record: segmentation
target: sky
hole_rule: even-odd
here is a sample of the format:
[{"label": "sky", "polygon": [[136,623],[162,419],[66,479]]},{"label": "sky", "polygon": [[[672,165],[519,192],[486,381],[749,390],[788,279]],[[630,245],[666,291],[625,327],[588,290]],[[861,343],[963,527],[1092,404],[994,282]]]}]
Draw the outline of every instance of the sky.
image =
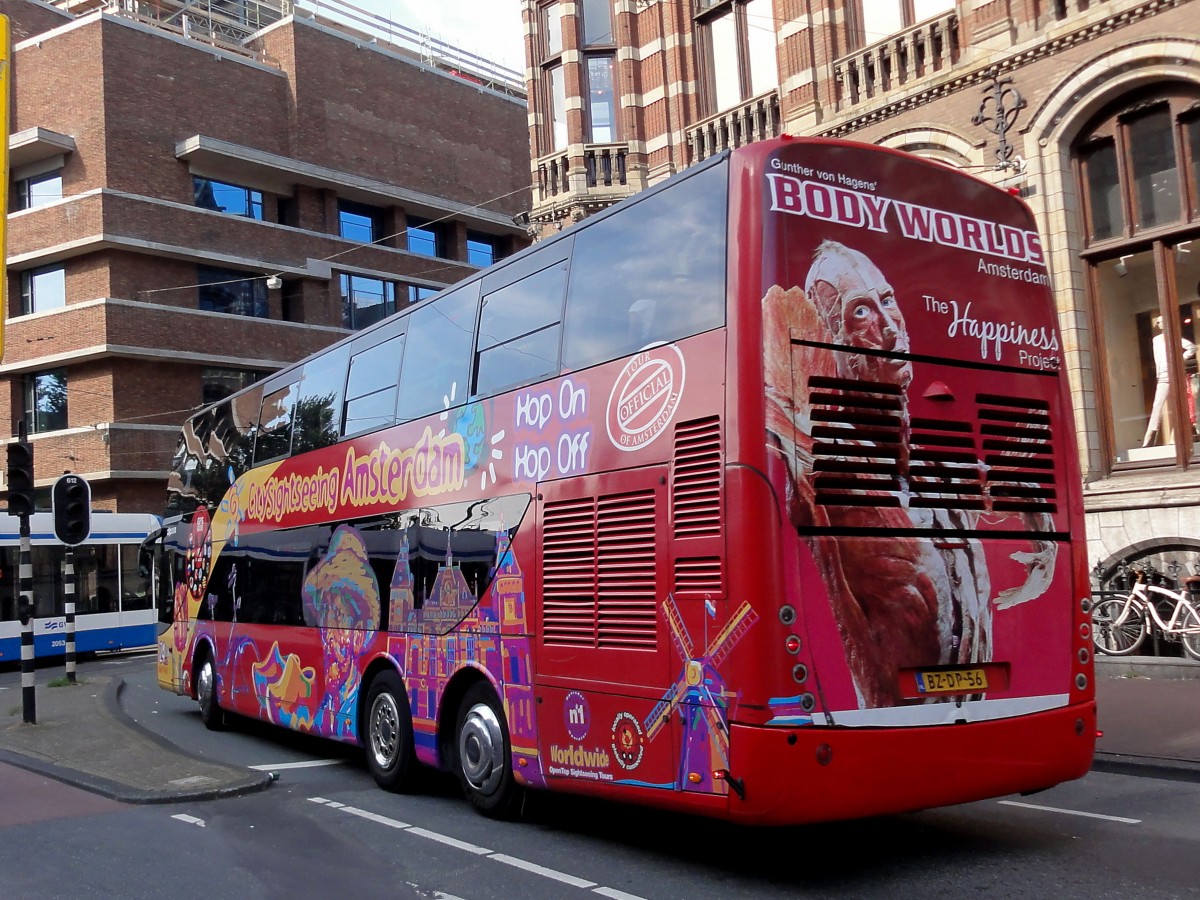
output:
[{"label": "sky", "polygon": [[465,50],[520,72],[525,70],[520,0],[349,0],[354,4]]}]

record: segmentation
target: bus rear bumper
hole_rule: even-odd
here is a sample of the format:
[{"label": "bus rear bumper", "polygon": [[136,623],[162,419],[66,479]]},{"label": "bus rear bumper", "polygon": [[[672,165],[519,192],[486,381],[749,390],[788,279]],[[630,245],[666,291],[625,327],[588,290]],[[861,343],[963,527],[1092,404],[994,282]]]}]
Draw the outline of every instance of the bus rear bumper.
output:
[{"label": "bus rear bumper", "polygon": [[1096,737],[1096,710],[1094,701],[1016,718],[956,725],[909,728],[860,728],[731,726],[731,776],[741,782],[745,796],[729,795],[729,817],[748,824],[780,825],[897,813],[1035,791],[1083,776],[1091,767]]}]

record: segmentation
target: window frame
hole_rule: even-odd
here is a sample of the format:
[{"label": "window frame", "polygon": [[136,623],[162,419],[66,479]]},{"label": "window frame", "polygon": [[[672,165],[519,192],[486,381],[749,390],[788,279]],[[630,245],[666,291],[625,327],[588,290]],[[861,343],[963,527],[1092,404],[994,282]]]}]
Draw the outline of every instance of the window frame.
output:
[{"label": "window frame", "polygon": [[[337,202],[338,226],[338,237],[362,244],[380,244],[386,239],[384,222],[386,211],[380,207],[340,197]],[[364,220],[366,224],[352,226],[365,228],[367,232],[366,238],[352,233],[348,234],[346,217],[349,216]]]},{"label": "window frame", "polygon": [[[224,315],[254,318],[271,319],[265,278],[261,276],[238,277],[245,274],[239,271],[210,265],[197,264],[197,308],[202,311]],[[232,294],[234,285],[238,286],[243,296],[235,297],[233,303],[227,303],[223,309],[217,307],[210,297],[206,302],[207,289],[224,287]],[[250,311],[230,311],[230,307],[236,304],[245,304],[249,303]]]},{"label": "window frame", "polygon": [[[263,192],[257,189],[200,175],[193,174],[193,201],[197,208],[256,221],[264,221],[264,207]],[[245,212],[230,211],[218,204],[216,187],[228,192],[240,192],[243,196]],[[213,206],[200,204],[200,193],[205,183],[212,189]]]},{"label": "window frame", "polygon": [[[29,434],[40,434],[64,430],[70,427],[69,412],[69,381],[65,366],[28,373],[23,377],[22,390],[26,426]],[[56,377],[61,380],[62,392],[61,409],[52,410],[48,415],[55,415],[56,419],[44,424],[38,406],[38,382],[42,379]],[[61,416],[61,424],[57,422],[57,416]]]},{"label": "window frame", "polygon": [[[700,102],[705,115],[715,115],[743,104],[767,89],[755,93],[753,79],[753,63],[750,51],[751,40],[749,34],[750,24],[747,9],[752,0],[711,0],[711,2],[697,2],[693,16],[693,25],[695,32]],[[739,100],[730,105],[719,105],[715,56],[716,48],[713,38],[713,24],[732,15],[734,49],[737,70]],[[778,87],[779,73],[778,48],[776,48],[774,87]]]},{"label": "window frame", "polygon": [[[37,313],[41,313],[63,308],[67,305],[66,298],[66,267],[62,264],[57,264],[22,270],[20,274],[21,315],[31,315]],[[62,302],[54,302],[49,305],[41,305],[38,301],[37,279],[52,273],[61,273],[61,291],[53,300]]]},{"label": "window frame", "polygon": [[[1105,333],[1107,319],[1117,298],[1105,294],[1100,267],[1122,265],[1134,256],[1149,254],[1156,287],[1154,313],[1162,318],[1164,339],[1169,347],[1180,346],[1183,335],[1178,313],[1183,302],[1176,272],[1177,248],[1200,238],[1200,198],[1196,187],[1200,174],[1200,152],[1190,144],[1189,128],[1200,119],[1200,88],[1177,80],[1136,90],[1105,107],[1081,130],[1070,147],[1084,248],[1079,252],[1087,268],[1085,274],[1093,352],[1096,360],[1108,360],[1111,348]],[[1164,107],[1169,111],[1179,195],[1179,215],[1175,220],[1139,226],[1130,125]],[[1189,468],[1200,465],[1200,440],[1187,428],[1175,427],[1173,437],[1174,457],[1117,460],[1119,455],[1133,452],[1118,446],[1116,394],[1108,369],[1101,363],[1097,369],[1094,389],[1103,469],[1106,473],[1164,467]],[[1169,392],[1165,413],[1176,423],[1188,423],[1187,373],[1181,354],[1171,353],[1167,356]],[[1116,189],[1122,220],[1111,234],[1097,237],[1094,223],[1099,190]],[[1097,187],[1090,179],[1089,163],[1098,151],[1111,145],[1115,162],[1115,183]]]},{"label": "window frame", "polygon": [[[376,278],[356,273],[339,271],[339,288],[343,305],[343,327],[356,331],[363,330],[392,315],[400,308],[397,300],[400,285],[394,280]],[[382,287],[381,302],[375,306],[382,307],[382,314],[370,321],[360,323],[356,321],[355,311],[359,308],[353,302],[356,281],[377,283]],[[363,309],[375,309],[374,305]]]},{"label": "window frame", "polygon": [[[15,179],[13,186],[12,211],[17,212],[29,209],[34,209],[63,199],[63,181],[61,168],[56,168],[49,171],[21,178]],[[57,196],[36,203],[32,202],[33,196],[32,187],[57,180],[58,188]]]}]

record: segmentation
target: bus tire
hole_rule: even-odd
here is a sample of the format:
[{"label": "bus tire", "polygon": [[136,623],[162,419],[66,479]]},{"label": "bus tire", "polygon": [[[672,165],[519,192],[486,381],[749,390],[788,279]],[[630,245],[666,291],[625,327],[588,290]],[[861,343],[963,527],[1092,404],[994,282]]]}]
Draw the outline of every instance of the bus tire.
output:
[{"label": "bus tire", "polygon": [[210,650],[205,650],[201,655],[196,668],[196,697],[200,707],[201,720],[208,730],[222,730],[225,726],[225,715],[219,704],[217,696],[215,667]]},{"label": "bus tire", "polygon": [[513,775],[510,736],[499,699],[490,685],[480,682],[468,689],[457,716],[454,747],[454,768],[467,798],[478,812],[493,818],[511,818],[519,810],[522,792]]},{"label": "bus tire", "polygon": [[365,723],[364,747],[369,768],[377,784],[386,790],[400,792],[412,784],[415,769],[414,738],[409,702],[402,680],[396,672],[389,670],[380,673],[371,681],[367,699]]}]

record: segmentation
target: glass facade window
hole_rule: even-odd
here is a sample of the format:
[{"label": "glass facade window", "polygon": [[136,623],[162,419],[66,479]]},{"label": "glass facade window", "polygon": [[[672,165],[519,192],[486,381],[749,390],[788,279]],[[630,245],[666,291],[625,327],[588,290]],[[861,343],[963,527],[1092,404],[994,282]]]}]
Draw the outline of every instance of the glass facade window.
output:
[{"label": "glass facade window", "polygon": [[21,314],[27,314],[43,312],[65,306],[65,270],[63,266],[53,266],[21,271]]},{"label": "glass facade window", "polygon": [[1115,144],[1110,140],[1101,142],[1088,150],[1082,158],[1087,187],[1090,231],[1092,240],[1103,240],[1117,236],[1124,232],[1124,218]]},{"label": "glass facade window", "polygon": [[32,208],[62,199],[63,195],[61,170],[18,180],[14,183],[14,189],[12,206],[14,211]]},{"label": "glass facade window", "polygon": [[615,60],[611,55],[587,57],[588,93],[587,97],[590,140],[597,143],[609,143],[618,139],[614,79]]},{"label": "glass facade window", "polygon": [[546,58],[560,55],[563,49],[562,9],[559,2],[555,1],[541,6],[541,21],[543,37],[543,53]]},{"label": "glass facade window", "polygon": [[445,242],[443,229],[439,225],[420,218],[408,217],[406,233],[407,241],[407,248],[410,252],[433,257],[445,257]]},{"label": "glass facade window", "polygon": [[566,89],[562,65],[558,65],[547,70],[546,74],[549,82],[550,134],[550,149],[555,151],[566,149],[568,142],[568,136],[566,116]]},{"label": "glass facade window", "polygon": [[263,220],[263,196],[261,191],[211,179],[193,176],[194,201],[197,207],[258,220]]},{"label": "glass facade window", "polygon": [[411,284],[407,286],[408,298],[408,302],[412,304],[433,296],[437,294],[440,289],[426,286],[416,285]]},{"label": "glass facade window", "polygon": [[613,31],[612,0],[582,0],[582,4],[576,5],[582,7],[584,46],[590,46],[601,44],[611,44],[615,43]]},{"label": "glass facade window", "polygon": [[339,233],[342,238],[363,243],[373,243],[383,239],[383,211],[378,208],[363,204],[343,200],[338,202]]},{"label": "glass facade window", "polygon": [[65,369],[56,369],[28,375],[24,378],[25,409],[28,432],[32,434],[65,429],[68,425],[68,411],[67,378]]},{"label": "glass facade window", "polygon": [[197,266],[199,309],[232,315],[265,318],[269,316],[268,308],[266,279],[261,277],[247,278],[241,272],[206,266]]},{"label": "glass facade window", "polygon": [[704,87],[710,114],[731,108],[779,85],[776,26],[770,0],[717,0],[700,4],[697,19]]},{"label": "glass facade window", "polygon": [[342,274],[340,280],[344,327],[355,330],[361,330],[381,320],[396,311],[396,286],[393,282],[356,275]]},{"label": "glass facade window", "polygon": [[470,264],[482,268],[492,264],[497,260],[496,239],[492,236],[468,231],[467,244],[467,260]]},{"label": "glass facade window", "polygon": [[1171,112],[1164,107],[1133,119],[1128,126],[1128,135],[1138,227],[1145,228],[1158,226],[1178,219],[1180,215],[1180,184]]}]

